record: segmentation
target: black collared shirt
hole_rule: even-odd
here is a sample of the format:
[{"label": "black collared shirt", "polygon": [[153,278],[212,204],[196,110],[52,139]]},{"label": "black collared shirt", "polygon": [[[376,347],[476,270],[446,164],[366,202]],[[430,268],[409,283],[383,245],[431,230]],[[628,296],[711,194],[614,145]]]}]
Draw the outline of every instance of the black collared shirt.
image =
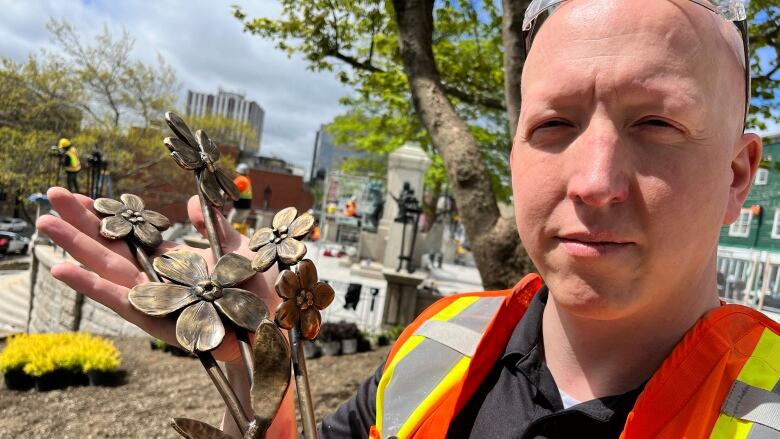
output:
[{"label": "black collared shirt", "polygon": [[[448,438],[488,438],[492,439],[597,437],[602,438],[619,437],[627,416],[641,391],[641,387],[625,394],[592,400],[564,409],[558,388],[544,360],[541,325],[543,312],[547,299],[547,290],[544,286],[534,297],[527,311],[513,332],[504,353],[470,401],[453,421],[449,430]],[[375,419],[376,390],[383,369],[381,364],[375,374],[361,385],[357,393],[333,414],[325,417],[320,429],[320,438],[365,438]]]}]

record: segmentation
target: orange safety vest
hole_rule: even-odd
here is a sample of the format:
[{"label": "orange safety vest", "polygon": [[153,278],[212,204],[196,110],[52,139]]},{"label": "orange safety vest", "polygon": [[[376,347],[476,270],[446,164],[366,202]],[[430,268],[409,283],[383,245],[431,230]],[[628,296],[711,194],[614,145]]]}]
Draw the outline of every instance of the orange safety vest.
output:
[{"label": "orange safety vest", "polygon": [[81,169],[80,160],[78,156],[78,153],[75,148],[75,147],[70,146],[66,152],[66,156],[69,158],[68,165],[63,169],[67,172],[79,172]]},{"label": "orange safety vest", "polygon": [[243,175],[239,175],[234,179],[234,183],[240,191],[239,199],[247,199],[252,200],[252,189],[251,180],[247,176]]},{"label": "orange safety vest", "polygon": [[[725,305],[708,313],[689,331],[646,384],[628,417],[621,438],[748,438],[752,431],[756,437],[780,437],[780,325],[757,311],[740,305]],[[389,354],[376,394],[376,421],[369,434],[372,439],[445,438],[451,422],[476,391],[501,355],[515,327],[543,282],[537,274],[525,276],[512,290],[460,294],[441,299],[428,308],[402,333]]]}]

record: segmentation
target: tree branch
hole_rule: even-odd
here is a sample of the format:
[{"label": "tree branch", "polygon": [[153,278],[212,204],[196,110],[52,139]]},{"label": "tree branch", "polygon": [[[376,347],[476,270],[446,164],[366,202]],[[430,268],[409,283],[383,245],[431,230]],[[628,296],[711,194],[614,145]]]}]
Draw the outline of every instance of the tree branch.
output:
[{"label": "tree branch", "polygon": [[503,100],[474,94],[470,94],[447,84],[442,84],[443,89],[449,96],[454,97],[464,102],[475,105],[479,105],[488,108],[502,111],[506,111],[506,106]]}]

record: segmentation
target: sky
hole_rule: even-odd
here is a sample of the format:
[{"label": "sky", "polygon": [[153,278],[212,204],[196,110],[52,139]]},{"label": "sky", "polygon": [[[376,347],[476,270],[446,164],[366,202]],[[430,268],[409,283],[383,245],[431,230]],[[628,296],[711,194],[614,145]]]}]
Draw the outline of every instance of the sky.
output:
[{"label": "sky", "polygon": [[179,92],[179,108],[183,109],[187,90],[216,93],[219,88],[246,93],[247,98],[256,101],[265,111],[265,120],[260,154],[276,156],[308,171],[312,157],[315,134],[319,127],[344,110],[338,103],[338,98],[349,93],[330,73],[316,73],[306,70],[306,64],[300,57],[290,59],[270,42],[243,32],[241,23],[231,15],[231,4],[240,4],[249,17],[274,17],[279,15],[279,4],[273,0],[168,0],[164,1],[66,0],[0,0],[0,55],[23,63],[31,53],[54,47],[46,26],[49,17],[66,20],[78,28],[87,42],[106,25],[114,36],[119,36],[123,28],[136,40],[132,56],[154,66],[160,54],[173,68],[181,85]]}]

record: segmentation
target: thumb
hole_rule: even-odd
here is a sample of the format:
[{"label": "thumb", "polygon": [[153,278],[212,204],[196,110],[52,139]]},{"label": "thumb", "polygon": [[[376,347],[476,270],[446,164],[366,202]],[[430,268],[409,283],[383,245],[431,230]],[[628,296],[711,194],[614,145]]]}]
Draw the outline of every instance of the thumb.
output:
[{"label": "thumb", "polygon": [[[212,215],[215,221],[215,227],[218,234],[223,251],[237,250],[241,244],[241,235],[229,224],[224,216],[217,209],[211,209]],[[200,204],[199,196],[195,195],[190,198],[187,205],[188,215],[193,225],[200,234],[207,239],[207,232]]]}]

